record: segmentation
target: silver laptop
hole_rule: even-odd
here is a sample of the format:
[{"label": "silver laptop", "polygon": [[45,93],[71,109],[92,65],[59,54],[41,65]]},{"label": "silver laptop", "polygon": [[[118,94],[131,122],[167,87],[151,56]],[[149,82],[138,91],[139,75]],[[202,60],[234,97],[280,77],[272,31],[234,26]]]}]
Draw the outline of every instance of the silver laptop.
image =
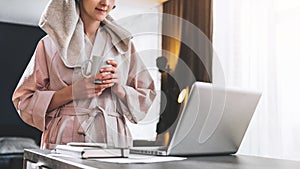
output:
[{"label": "silver laptop", "polygon": [[179,156],[202,155],[233,154],[237,152],[258,103],[261,96],[259,92],[235,88],[227,88],[209,83],[195,82],[193,85],[189,94],[187,102],[181,113],[173,135],[169,144],[167,147],[132,147],[130,153],[153,155],[174,155]]}]

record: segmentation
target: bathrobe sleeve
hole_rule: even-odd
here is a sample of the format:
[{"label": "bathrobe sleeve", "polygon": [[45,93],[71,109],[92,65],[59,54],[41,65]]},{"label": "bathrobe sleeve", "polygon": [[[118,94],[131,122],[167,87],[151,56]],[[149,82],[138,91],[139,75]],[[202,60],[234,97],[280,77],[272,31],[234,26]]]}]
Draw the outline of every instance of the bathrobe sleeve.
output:
[{"label": "bathrobe sleeve", "polygon": [[42,39],[38,44],[38,45],[17,87],[14,92],[12,97],[13,103],[23,121],[32,126],[44,132],[45,126],[45,116],[49,105],[55,91],[48,91],[47,87],[49,83],[48,68],[45,50]]},{"label": "bathrobe sleeve", "polygon": [[136,52],[132,43],[131,46],[131,50],[129,58],[129,69],[128,78],[125,86],[122,87],[125,89],[125,101],[119,100],[119,107],[123,113],[127,118],[127,119],[133,123],[136,123],[144,118],[147,112],[151,106],[156,95],[154,82],[151,76],[147,67],[143,63],[139,56]]}]

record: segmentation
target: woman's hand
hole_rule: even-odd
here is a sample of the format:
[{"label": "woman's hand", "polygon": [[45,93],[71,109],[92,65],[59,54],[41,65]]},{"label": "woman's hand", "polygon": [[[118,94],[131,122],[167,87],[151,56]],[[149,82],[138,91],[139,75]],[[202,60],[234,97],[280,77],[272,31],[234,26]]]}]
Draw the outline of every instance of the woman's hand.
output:
[{"label": "woman's hand", "polygon": [[57,108],[74,100],[87,99],[95,97],[101,95],[103,91],[107,88],[111,87],[115,84],[113,83],[106,83],[96,84],[94,80],[98,80],[102,81],[107,78],[107,73],[103,72],[98,74],[94,77],[88,78],[84,78],[77,81],[73,84],[55,92],[51,101],[48,107],[48,111],[51,111]]},{"label": "woman's hand", "polygon": [[98,84],[93,81],[98,80],[103,81],[103,80],[106,75],[105,73],[99,73],[94,77],[81,79],[76,82],[72,85],[73,99],[73,100],[80,99],[87,99],[101,95],[103,91],[107,88],[111,87],[114,84],[106,83]]},{"label": "woman's hand", "polygon": [[[109,60],[108,59],[107,64],[111,65],[111,66],[103,68],[100,69],[100,73],[96,74],[94,77],[82,79],[74,83],[72,86],[74,100],[77,99],[85,99],[95,97],[101,95],[104,90],[111,87],[112,92],[113,92],[122,100],[125,96],[125,91],[122,86],[120,82],[120,78],[118,70],[118,63],[114,60]],[[100,83],[95,83],[95,81],[102,82]]]},{"label": "woman's hand", "polygon": [[[95,76],[95,78],[101,80],[104,86],[105,85],[112,86],[111,90],[121,99],[123,99],[125,96],[125,91],[121,84],[120,79],[120,75],[118,71],[118,65],[117,61],[113,60],[109,60],[108,59],[107,64],[112,65],[109,67],[101,68],[100,70],[100,74]],[[104,77],[101,78],[101,77],[104,73]]]}]

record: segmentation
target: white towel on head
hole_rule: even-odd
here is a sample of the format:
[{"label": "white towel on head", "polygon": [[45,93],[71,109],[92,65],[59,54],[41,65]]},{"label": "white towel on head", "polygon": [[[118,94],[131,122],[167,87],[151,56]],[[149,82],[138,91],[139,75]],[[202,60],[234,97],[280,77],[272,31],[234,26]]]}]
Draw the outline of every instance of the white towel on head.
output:
[{"label": "white towel on head", "polygon": [[[81,67],[81,64],[88,58],[85,54],[84,36],[84,26],[79,14],[79,8],[75,0],[51,0],[48,4],[43,13],[39,23],[39,26],[49,35],[56,45],[63,61],[66,66],[71,68],[76,67]],[[129,48],[130,39],[132,38],[131,34],[116,23],[113,20],[109,15],[103,22],[105,31],[107,31],[111,38],[113,46],[117,49],[119,53],[126,53]]]}]

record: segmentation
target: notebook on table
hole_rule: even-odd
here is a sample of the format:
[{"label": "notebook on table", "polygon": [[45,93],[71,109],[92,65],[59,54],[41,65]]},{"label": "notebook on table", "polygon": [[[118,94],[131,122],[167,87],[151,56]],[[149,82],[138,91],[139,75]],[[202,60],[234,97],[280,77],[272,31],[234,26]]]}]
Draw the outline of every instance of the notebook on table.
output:
[{"label": "notebook on table", "polygon": [[59,154],[68,155],[74,157],[86,159],[87,158],[99,158],[118,157],[128,157],[129,153],[129,149],[128,148],[114,147],[109,147],[104,143],[87,143],[75,142],[71,142],[66,145],[57,145],[55,149],[55,152]]},{"label": "notebook on table", "polygon": [[130,148],[130,153],[153,155],[173,155],[180,156],[203,155],[209,155],[232,154],[236,153],[239,147],[260,99],[261,93],[254,91],[236,88],[227,88],[209,83],[195,82],[190,91],[187,102],[182,111],[179,117],[174,133],[171,137],[171,141],[167,147],[156,146],[134,147]]}]

